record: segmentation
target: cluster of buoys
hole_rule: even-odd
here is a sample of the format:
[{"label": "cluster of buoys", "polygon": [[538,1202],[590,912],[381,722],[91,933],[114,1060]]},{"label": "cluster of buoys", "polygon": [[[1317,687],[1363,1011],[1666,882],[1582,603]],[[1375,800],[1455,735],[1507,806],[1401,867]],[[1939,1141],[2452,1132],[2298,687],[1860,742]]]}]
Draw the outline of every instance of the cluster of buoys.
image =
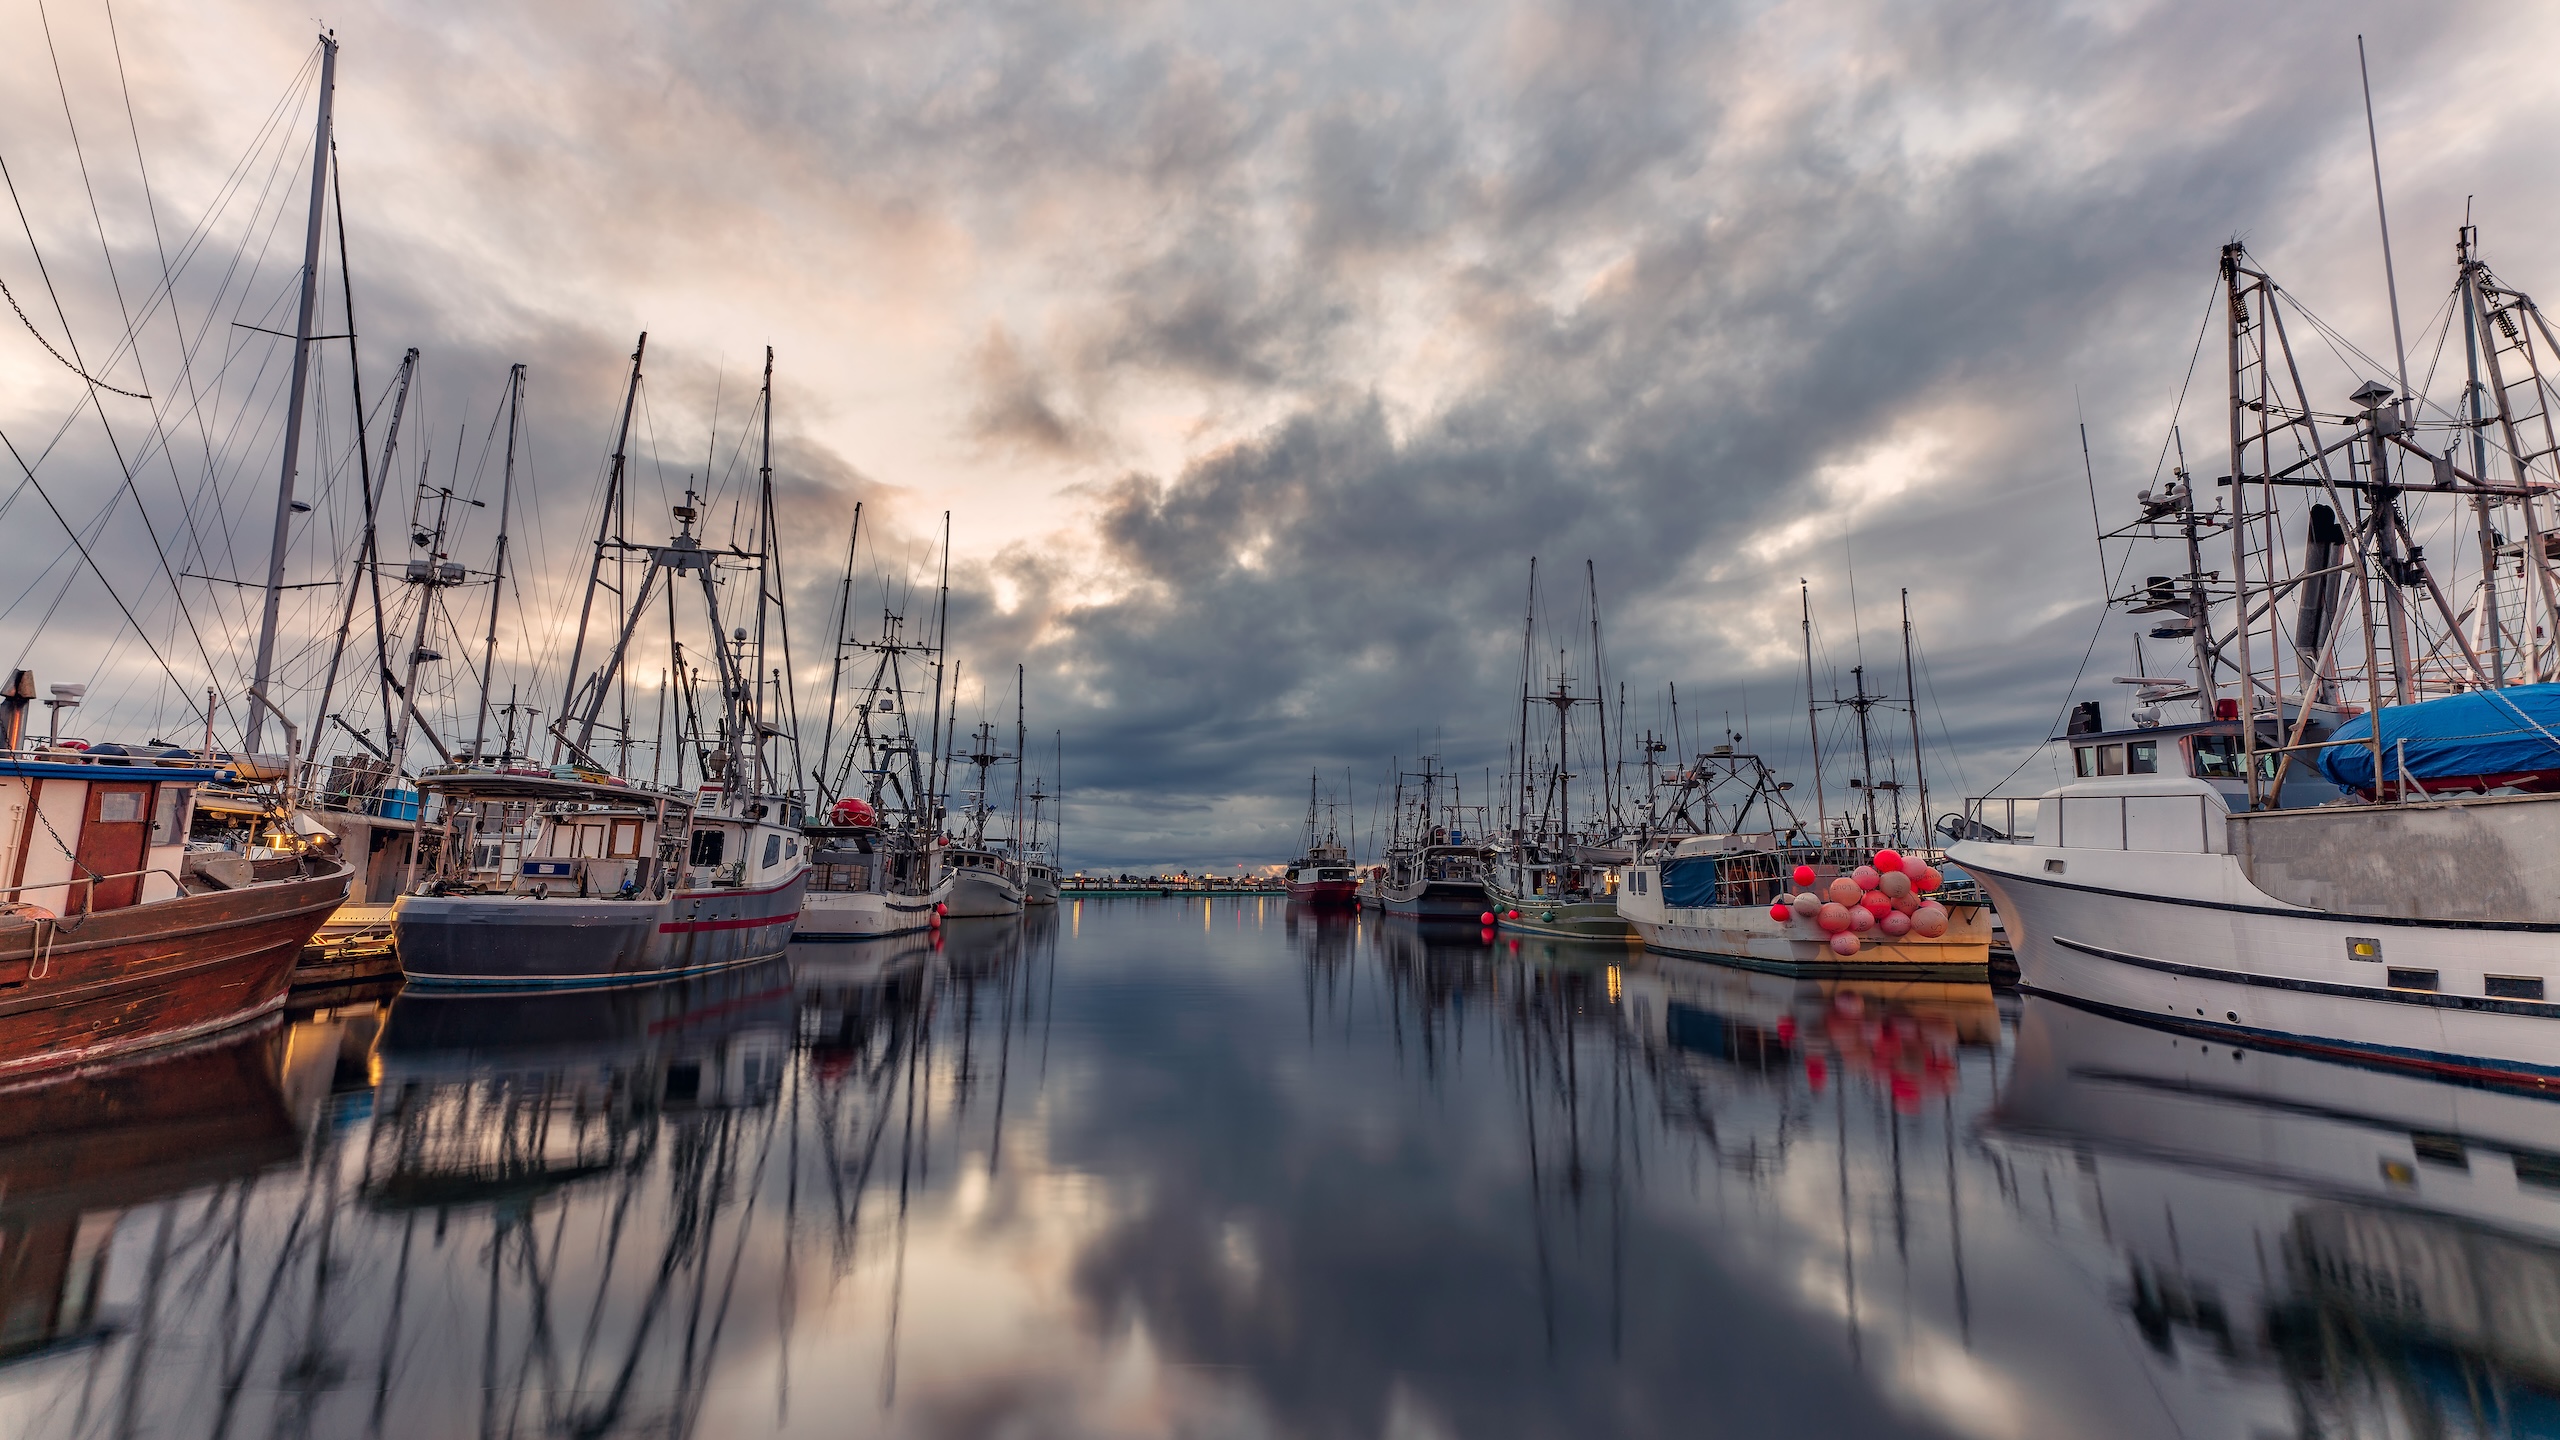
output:
[{"label": "cluster of buoys", "polygon": [[1809,920],[1827,934],[1833,954],[1845,957],[1857,954],[1867,933],[1878,932],[1889,940],[1911,935],[1934,939],[1945,934],[1950,920],[1945,907],[1927,896],[1939,888],[1943,879],[1933,867],[1888,848],[1876,851],[1869,862],[1835,876],[1818,890],[1814,866],[1798,864],[1791,875],[1798,893],[1773,903],[1770,913],[1775,921]]}]

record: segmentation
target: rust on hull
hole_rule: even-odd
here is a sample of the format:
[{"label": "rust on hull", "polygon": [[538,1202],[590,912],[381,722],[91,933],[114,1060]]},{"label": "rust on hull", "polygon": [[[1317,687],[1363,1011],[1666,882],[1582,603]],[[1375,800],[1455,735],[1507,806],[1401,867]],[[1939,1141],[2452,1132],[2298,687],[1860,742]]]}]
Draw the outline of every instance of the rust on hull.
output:
[{"label": "rust on hull", "polygon": [[345,896],[352,871],[340,864],[316,874],[59,919],[0,917],[0,1085],[213,1033],[278,1009],[302,949]]}]

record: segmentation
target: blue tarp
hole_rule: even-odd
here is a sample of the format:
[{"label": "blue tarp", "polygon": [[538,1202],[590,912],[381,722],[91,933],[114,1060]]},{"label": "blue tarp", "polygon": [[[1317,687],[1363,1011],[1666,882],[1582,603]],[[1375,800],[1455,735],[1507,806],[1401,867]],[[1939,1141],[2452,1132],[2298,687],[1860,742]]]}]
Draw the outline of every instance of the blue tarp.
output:
[{"label": "blue tarp", "polygon": [[[2404,758],[2408,774],[2419,782],[2560,769],[2560,683],[2475,691],[2411,705],[2388,707],[2379,713],[2385,776],[2397,780]],[[2334,784],[2368,792],[2374,785],[2373,716],[2367,714],[2339,727],[2319,759],[2320,769]]]},{"label": "blue tarp", "polygon": [[1711,907],[1716,904],[1716,864],[1714,856],[1690,856],[1665,860],[1662,866],[1662,900],[1667,907],[1682,909]]}]

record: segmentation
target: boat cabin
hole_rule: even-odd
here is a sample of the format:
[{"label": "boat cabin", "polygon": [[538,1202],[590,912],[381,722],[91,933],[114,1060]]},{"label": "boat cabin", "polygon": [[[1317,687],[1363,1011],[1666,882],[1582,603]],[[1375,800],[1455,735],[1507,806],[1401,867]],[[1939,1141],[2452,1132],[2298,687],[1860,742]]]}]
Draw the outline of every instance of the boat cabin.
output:
[{"label": "boat cabin", "polygon": [[[190,876],[186,845],[196,792],[222,775],[183,751],[105,746],[82,750],[51,747],[0,750],[0,913],[31,908],[68,916],[170,899],[196,888],[228,888],[226,881]],[[227,883],[243,883],[252,877],[247,860],[235,858],[242,873]]]},{"label": "boat cabin", "polygon": [[[2247,808],[2247,747],[2238,716],[2237,699],[2224,699],[2215,719],[2179,724],[2130,724],[2109,728],[2101,701],[2082,701],[2073,707],[2065,735],[2055,738],[2070,745],[2075,779],[2162,775],[2202,780],[2221,793],[2234,810]],[[2342,793],[2320,773],[2313,750],[2296,750],[2291,766],[2283,765],[2280,751],[2301,712],[2288,704],[2282,717],[2264,716],[2257,721],[2257,761],[2262,782],[2283,778],[2276,808],[2290,809],[2322,804],[2337,799]],[[2346,715],[2315,706],[2300,743],[2311,746],[2327,738]]]},{"label": "boat cabin", "polygon": [[701,786],[693,809],[684,852],[682,889],[759,888],[780,882],[803,863],[808,846],[801,830],[804,818],[797,802],[783,797],[729,796],[721,785]]},{"label": "boat cabin", "polygon": [[444,891],[635,898],[662,895],[675,877],[672,847],[680,841],[688,797],[589,776],[562,766],[563,772],[521,765],[503,769],[465,767],[430,772],[419,780],[422,791],[438,799],[451,832],[443,848],[438,884]]}]

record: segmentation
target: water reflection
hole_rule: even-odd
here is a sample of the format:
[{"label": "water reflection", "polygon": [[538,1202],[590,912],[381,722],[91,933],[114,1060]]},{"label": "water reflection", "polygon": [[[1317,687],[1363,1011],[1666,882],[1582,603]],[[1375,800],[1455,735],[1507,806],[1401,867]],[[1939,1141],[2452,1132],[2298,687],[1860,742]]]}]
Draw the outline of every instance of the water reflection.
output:
[{"label": "water reflection", "polygon": [[222,1044],[0,1098],[0,1424],[9,1435],[1484,1435],[1752,1433],[2024,1436],[2560,1434],[2560,1129],[2550,1102],[2224,1047],[1959,984],[1798,979],[1595,946],[1217,898],[1093,902],[873,945],[803,946],[774,964],[647,990],[562,997],[417,997],[319,1012]]},{"label": "water reflection", "polygon": [[2043,1187],[2100,1220],[2122,1268],[2115,1292],[2151,1349],[2183,1369],[2279,1388],[2288,1432],[2307,1434],[2560,1435],[2560,1104],[2530,1094],[2469,1088],[2274,1052],[2204,1042],[2033,999],[2022,1016],[2014,1081],[1993,1116],[1994,1145],[2022,1185]]}]

